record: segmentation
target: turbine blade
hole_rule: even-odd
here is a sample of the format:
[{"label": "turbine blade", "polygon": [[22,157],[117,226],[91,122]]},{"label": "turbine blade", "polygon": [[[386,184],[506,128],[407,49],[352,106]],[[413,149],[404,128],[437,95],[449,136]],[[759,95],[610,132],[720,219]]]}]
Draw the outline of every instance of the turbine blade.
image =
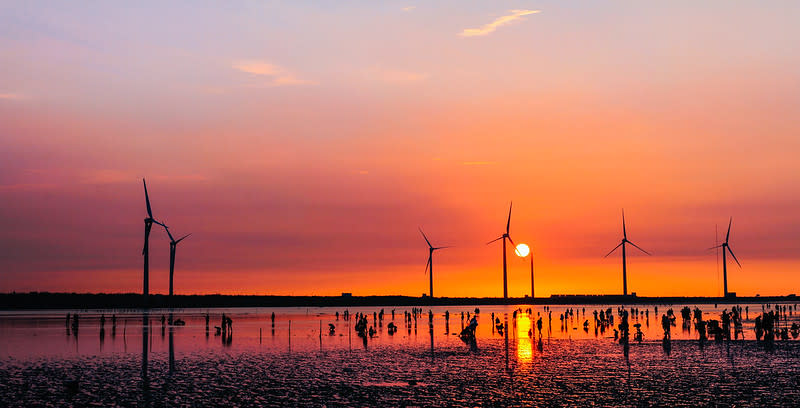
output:
[{"label": "turbine blade", "polygon": [[171,242],[175,242],[175,241],[169,230],[165,225],[161,224],[163,226],[169,237]]},{"label": "turbine blade", "polygon": [[615,247],[610,251],[603,257],[605,258],[612,254],[612,253],[622,245],[623,245],[624,241],[621,242]]},{"label": "turbine blade", "polygon": [[176,241],[175,242],[176,244],[180,242],[191,235],[192,235],[192,233],[188,233],[190,234],[187,234],[180,238]]},{"label": "turbine blade", "polygon": [[513,241],[509,235],[506,236],[514,248],[516,246]]},{"label": "turbine blade", "polygon": [[149,197],[147,190],[146,183],[145,179],[143,177],[143,182],[145,195],[146,201],[146,205],[148,216],[153,219]]},{"label": "turbine blade", "polygon": [[509,234],[510,228],[511,211],[512,211],[513,202],[511,202],[509,208],[508,218],[507,223],[506,234]]},{"label": "turbine blade", "polygon": [[739,266],[740,268],[742,267],[740,263],[731,249],[729,245],[728,244],[727,249],[728,251],[735,261]]},{"label": "turbine blade", "polygon": [[420,226],[419,229],[422,235],[429,246],[429,247],[433,248],[432,244],[430,242],[422,230]]},{"label": "turbine blade", "polygon": [[730,233],[732,222],[732,216],[729,221],[729,225],[727,233],[725,242],[728,243],[729,239]]},{"label": "turbine blade", "polygon": [[487,245],[502,239],[506,237],[504,236],[500,236],[502,237],[499,237],[495,239],[488,242],[487,241]]},{"label": "turbine blade", "polygon": [[428,259],[426,263],[425,270],[424,274],[427,274],[429,266],[430,266],[431,262],[431,256],[430,253]]},{"label": "turbine blade", "polygon": [[436,250],[437,250],[449,248],[453,248],[450,246],[445,246],[441,247],[435,247],[431,249]]},{"label": "turbine blade", "polygon": [[706,250],[709,250],[716,249],[722,247],[722,245],[716,245],[718,246],[711,247]]},{"label": "turbine blade", "polygon": [[626,229],[625,220],[624,209],[622,209],[622,215],[623,233],[623,237],[626,238],[627,238]]},{"label": "turbine blade", "polygon": [[629,243],[636,248],[648,255],[652,256],[652,254],[646,251],[640,247],[638,246],[634,243],[630,241],[627,242]]}]

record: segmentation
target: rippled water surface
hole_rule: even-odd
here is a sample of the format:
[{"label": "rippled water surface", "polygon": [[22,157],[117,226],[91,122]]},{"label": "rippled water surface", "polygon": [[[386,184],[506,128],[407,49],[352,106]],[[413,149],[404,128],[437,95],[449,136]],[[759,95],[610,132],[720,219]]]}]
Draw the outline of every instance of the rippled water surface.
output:
[{"label": "rippled water surface", "polygon": [[[674,406],[798,406],[800,402],[800,343],[796,340],[777,341],[770,347],[754,339],[753,322],[762,305],[750,305],[744,324],[744,340],[699,343],[695,330],[682,328],[679,306],[672,305],[678,319],[670,341],[665,344],[659,316],[671,306],[639,306],[639,318],[631,318],[631,324],[640,323],[645,339],[624,345],[615,340],[612,329],[596,330],[592,313],[599,305],[552,306],[552,321],[543,305],[513,315],[518,306],[479,306],[476,350],[471,350],[456,334],[462,330],[461,312],[474,314],[474,306],[423,308],[423,315],[409,325],[404,322],[405,307],[384,307],[383,322],[375,321],[375,337],[360,338],[350,322],[334,316],[345,309],[319,308],[195,309],[174,310],[172,315],[185,321],[185,326],[162,325],[161,319],[170,311],[81,311],[77,334],[66,325],[66,312],[0,312],[0,395],[5,396],[1,405],[18,406],[46,405],[57,406],[246,406],[271,405],[294,406]],[[214,333],[223,312],[233,318],[233,334],[229,338]],[[795,304],[787,304],[787,314],[778,327],[787,327],[800,320]],[[704,319],[719,319],[720,312],[732,305],[703,305]],[[382,308],[349,308],[350,313],[366,313],[372,326],[374,313]],[[491,322],[492,313],[510,328],[501,334]],[[562,324],[559,316],[569,307],[576,313]],[[400,328],[393,336],[387,333],[387,325],[392,321]],[[537,318],[544,320],[541,335],[536,328]],[[210,327],[206,332],[205,313],[209,313]],[[429,325],[428,310],[433,310],[433,325]],[[445,320],[444,311],[450,311],[449,325]],[[112,324],[111,315],[116,314],[116,327]],[[100,314],[106,319],[101,331]]]}]

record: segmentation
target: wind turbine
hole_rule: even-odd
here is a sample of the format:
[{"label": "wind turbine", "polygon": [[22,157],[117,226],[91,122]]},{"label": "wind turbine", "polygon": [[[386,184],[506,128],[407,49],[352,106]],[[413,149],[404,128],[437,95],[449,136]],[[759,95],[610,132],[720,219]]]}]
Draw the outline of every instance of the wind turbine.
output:
[{"label": "wind turbine", "polygon": [[168,227],[164,226],[165,230],[170,238],[170,262],[169,285],[169,299],[170,303],[172,302],[173,290],[173,284],[174,268],[176,252],[177,244],[192,234],[187,234],[180,238],[176,240],[174,238],[169,231]]},{"label": "wind turbine", "polygon": [[727,278],[726,251],[729,252],[739,267],[742,268],[740,263],[731,249],[729,243],[730,234],[732,222],[732,216],[729,221],[729,225],[726,236],[725,241],[721,244],[708,249],[722,248],[723,270],[724,292],[724,296],[728,298]]},{"label": "wind turbine", "polygon": [[503,273],[504,299],[508,299],[507,280],[507,269],[506,238],[512,245],[515,245],[509,234],[510,229],[510,225],[511,213],[513,202],[512,202],[509,207],[508,219],[506,229],[504,234],[497,238],[493,240],[488,242],[487,245],[502,239]]},{"label": "wind turbine", "polygon": [[165,224],[156,221],[153,217],[145,180],[143,177],[144,192],[146,201],[147,216],[144,220],[145,227],[144,234],[144,244],[142,254],[144,258],[143,269],[143,294],[145,302],[147,302],[149,294],[149,237],[153,222],[166,228]]},{"label": "wind turbine", "polygon": [[626,243],[631,245],[642,252],[648,255],[652,255],[632,242],[627,239],[626,227],[625,224],[624,210],[623,208],[622,213],[623,237],[620,243],[609,252],[604,258],[612,254],[617,248],[622,247],[622,255],[623,277],[623,295],[627,295],[627,285],[626,262]]},{"label": "wind turbine", "polygon": [[434,295],[433,288],[433,271],[432,256],[435,251],[441,249],[449,248],[448,246],[442,247],[433,247],[432,245],[420,227],[419,229],[422,235],[429,247],[429,256],[427,262],[425,271],[427,272],[430,268],[430,274],[429,278],[430,282],[430,288],[429,295],[432,299]]}]

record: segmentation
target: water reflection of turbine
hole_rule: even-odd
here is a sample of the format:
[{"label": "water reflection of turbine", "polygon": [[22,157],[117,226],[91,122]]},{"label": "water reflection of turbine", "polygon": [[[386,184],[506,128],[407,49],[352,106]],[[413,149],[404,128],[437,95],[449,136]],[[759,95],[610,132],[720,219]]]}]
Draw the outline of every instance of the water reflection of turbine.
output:
[{"label": "water reflection of turbine", "polygon": [[505,365],[506,371],[510,371],[509,364],[509,331],[508,318],[507,313],[504,320],[504,333],[505,355]]},{"label": "water reflection of turbine", "polygon": [[431,323],[429,331],[430,337],[430,346],[431,356],[432,362],[434,359],[434,331],[433,324]]},{"label": "water reflection of turbine", "polygon": [[149,315],[145,312],[142,319],[142,365],[141,369],[142,387],[144,402],[144,406],[150,406],[150,387],[148,373],[148,351],[149,329]]},{"label": "water reflection of turbine", "polygon": [[527,313],[518,314],[516,335],[517,339],[517,359],[521,362],[528,362],[532,361],[533,354],[532,353],[532,340],[528,334],[532,329],[532,323],[530,317]]},{"label": "water reflection of turbine", "polygon": [[169,375],[173,374],[175,369],[175,363],[174,340],[174,327],[170,327],[169,330]]}]

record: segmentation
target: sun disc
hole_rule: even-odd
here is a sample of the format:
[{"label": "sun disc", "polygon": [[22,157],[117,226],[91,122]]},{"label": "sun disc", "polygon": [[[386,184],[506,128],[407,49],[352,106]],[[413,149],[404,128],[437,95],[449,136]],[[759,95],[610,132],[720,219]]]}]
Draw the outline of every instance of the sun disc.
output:
[{"label": "sun disc", "polygon": [[516,246],[515,252],[517,256],[524,257],[528,256],[530,252],[530,249],[528,245],[523,243],[521,243]]}]

